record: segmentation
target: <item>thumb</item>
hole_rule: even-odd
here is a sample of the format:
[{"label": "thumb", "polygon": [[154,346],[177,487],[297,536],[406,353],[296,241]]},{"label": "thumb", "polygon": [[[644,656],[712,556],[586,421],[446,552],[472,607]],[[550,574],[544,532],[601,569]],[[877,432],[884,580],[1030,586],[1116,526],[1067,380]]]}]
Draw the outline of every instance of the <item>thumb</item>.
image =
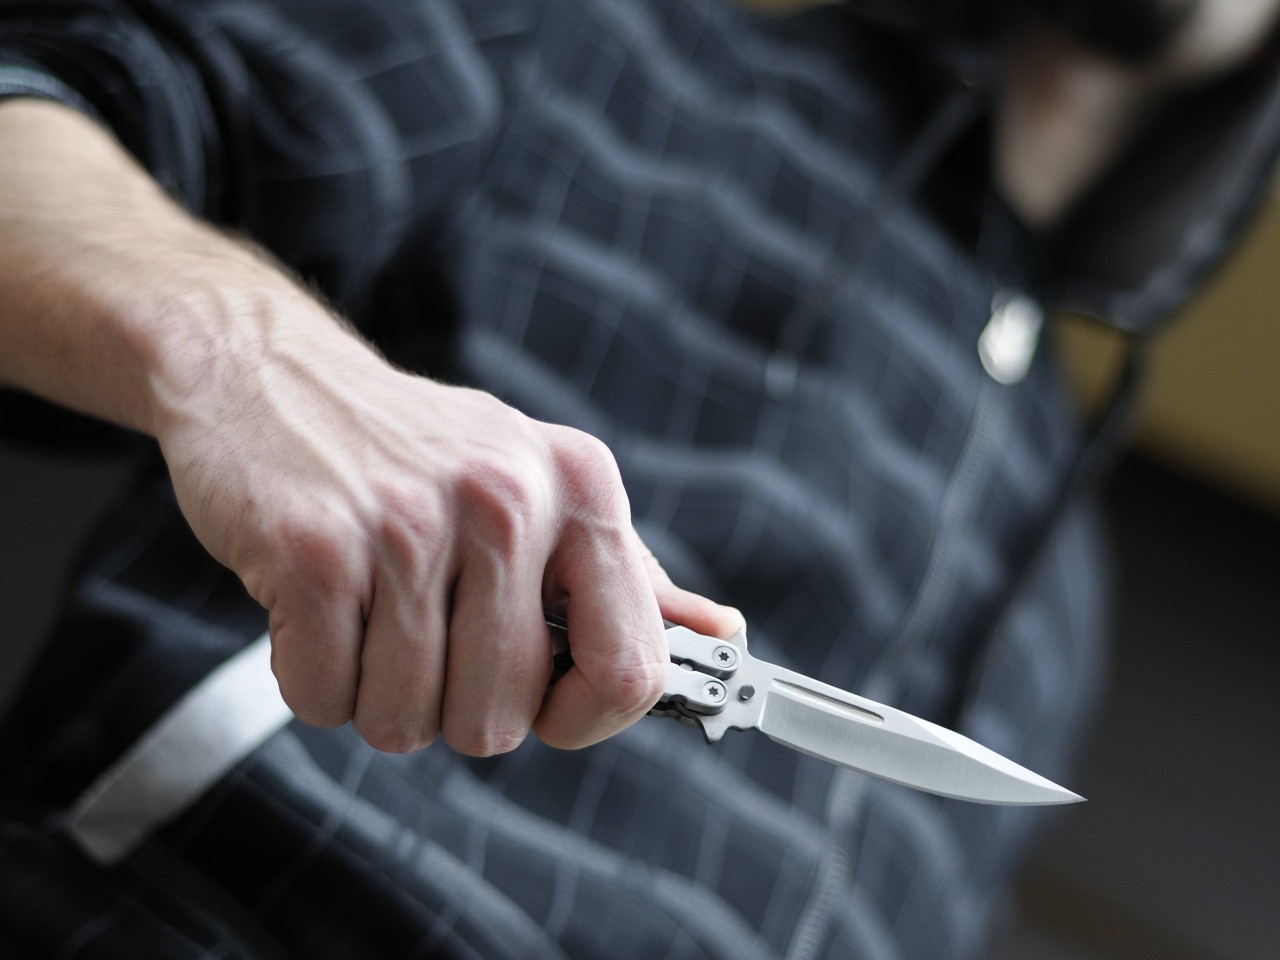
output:
[{"label": "thumb", "polygon": [[722,639],[728,639],[745,628],[745,618],[736,608],[719,604],[698,594],[676,586],[653,554],[636,534],[643,557],[645,567],[663,618],[702,634]]}]

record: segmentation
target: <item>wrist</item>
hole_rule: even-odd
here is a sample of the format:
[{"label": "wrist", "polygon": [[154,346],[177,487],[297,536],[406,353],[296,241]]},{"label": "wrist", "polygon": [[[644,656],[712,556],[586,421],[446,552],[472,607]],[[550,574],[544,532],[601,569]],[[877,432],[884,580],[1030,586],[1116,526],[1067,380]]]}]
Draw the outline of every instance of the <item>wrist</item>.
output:
[{"label": "wrist", "polygon": [[270,401],[272,393],[284,385],[309,379],[321,382],[382,362],[380,357],[261,250],[197,224],[202,234],[190,247],[166,257],[164,274],[149,285],[148,307],[128,324],[131,353],[138,358],[146,387],[138,427],[164,443],[166,437],[213,418],[251,413],[257,404]]},{"label": "wrist", "polygon": [[260,362],[282,347],[286,327],[305,344],[373,356],[261,253],[199,222],[177,206],[101,127],[63,106],[15,99],[0,105],[0,240],[0,380],[60,404],[155,436],[176,413],[191,412],[212,389],[230,396],[237,378],[234,363]]}]

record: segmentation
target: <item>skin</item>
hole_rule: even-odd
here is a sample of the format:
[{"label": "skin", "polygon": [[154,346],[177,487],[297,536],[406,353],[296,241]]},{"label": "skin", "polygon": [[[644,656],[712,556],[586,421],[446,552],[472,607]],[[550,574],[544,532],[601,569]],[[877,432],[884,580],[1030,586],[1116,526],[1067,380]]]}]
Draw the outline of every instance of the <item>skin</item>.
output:
[{"label": "skin", "polygon": [[[668,665],[661,617],[725,638],[742,626],[741,614],[674,587],[636,536],[615,462],[603,444],[582,432],[531,420],[488,395],[406,374],[389,365],[259,251],[191,219],[169,200],[104,130],[61,106],[17,99],[0,110],[0,364],[0,381],[154,436],[168,464],[181,508],[205,549],[236,573],[269,615],[273,665],[284,699],[301,720],[325,727],[351,722],[371,745],[387,751],[416,750],[440,736],[457,751],[482,756],[512,750],[533,729],[552,746],[582,747],[617,732],[644,714],[662,693]],[[576,666],[548,693],[550,654],[542,610],[565,600]]]}]

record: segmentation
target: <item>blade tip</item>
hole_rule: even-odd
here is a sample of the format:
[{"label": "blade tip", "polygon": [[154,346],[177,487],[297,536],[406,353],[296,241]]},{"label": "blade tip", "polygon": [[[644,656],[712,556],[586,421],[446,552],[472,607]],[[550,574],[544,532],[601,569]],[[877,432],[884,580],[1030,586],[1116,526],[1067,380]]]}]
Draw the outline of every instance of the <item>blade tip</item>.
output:
[{"label": "blade tip", "polygon": [[1059,788],[1052,796],[1037,800],[1030,801],[1030,805],[1069,805],[1078,803],[1087,802],[1087,798],[1073,792],[1064,788]]},{"label": "blade tip", "polygon": [[1086,798],[1070,790],[1055,784],[1045,785],[1029,794],[1023,791],[1020,796],[1014,797],[1006,795],[998,798],[992,798],[986,801],[979,801],[1014,806],[1042,806],[1067,805],[1086,802]]}]

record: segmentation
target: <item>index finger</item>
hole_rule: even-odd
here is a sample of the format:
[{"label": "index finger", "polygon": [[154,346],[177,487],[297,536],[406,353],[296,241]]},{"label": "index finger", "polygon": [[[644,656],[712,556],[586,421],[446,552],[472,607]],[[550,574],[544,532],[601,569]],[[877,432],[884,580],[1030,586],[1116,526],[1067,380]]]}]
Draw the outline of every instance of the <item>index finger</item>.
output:
[{"label": "index finger", "polygon": [[664,692],[670,663],[661,615],[638,545],[628,526],[614,531],[566,537],[553,557],[547,574],[557,593],[567,596],[566,615],[574,665],[549,691],[533,727],[540,739],[552,746],[568,749],[583,747],[613,735],[645,715]]}]

